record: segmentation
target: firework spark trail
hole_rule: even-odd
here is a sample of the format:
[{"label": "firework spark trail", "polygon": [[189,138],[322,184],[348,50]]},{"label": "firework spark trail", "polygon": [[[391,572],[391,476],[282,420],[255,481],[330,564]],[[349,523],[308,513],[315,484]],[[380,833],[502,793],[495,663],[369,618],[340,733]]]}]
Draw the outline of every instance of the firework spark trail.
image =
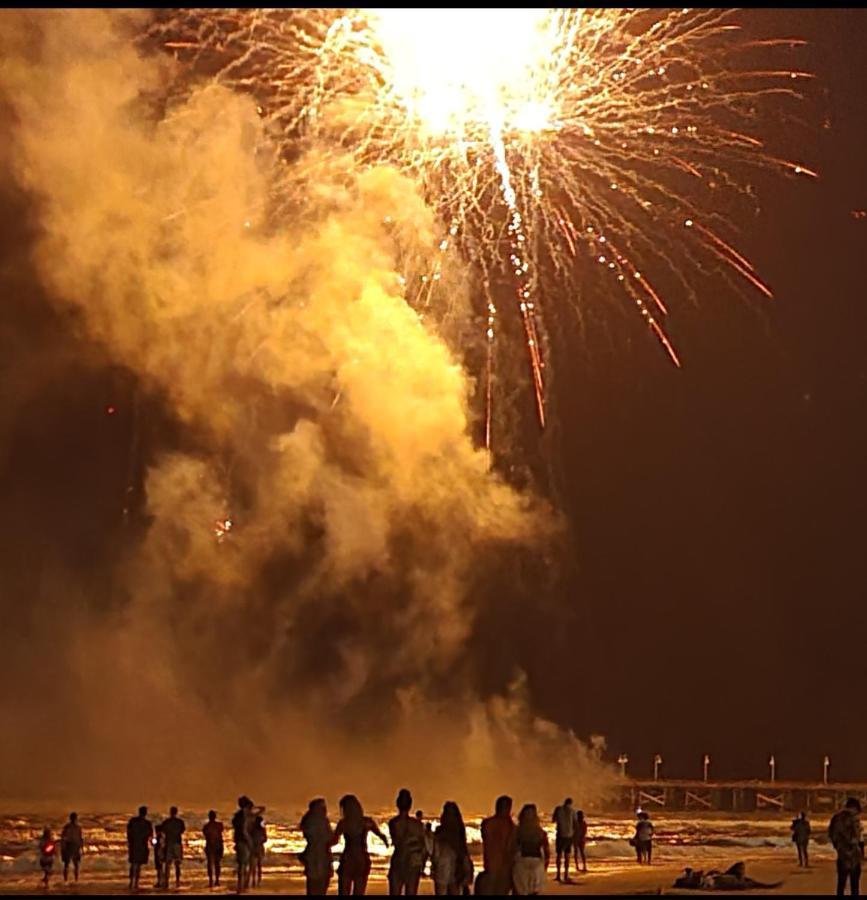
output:
[{"label": "firework spark trail", "polygon": [[[748,175],[761,168],[810,177],[817,174],[802,164],[772,155],[754,130],[766,103],[800,97],[796,86],[812,74],[777,62],[776,54],[796,50],[805,43],[797,38],[746,39],[731,10],[297,10],[195,10],[166,15],[150,34],[187,63],[257,97],[287,151],[306,142],[352,154],[359,166],[391,165],[415,178],[449,231],[428,271],[407,276],[407,300],[427,309],[439,282],[445,251],[453,247],[482,272],[486,296],[486,441],[491,444],[496,306],[490,285],[497,271],[513,281],[528,355],[539,420],[545,424],[544,352],[538,329],[543,276],[559,278],[558,293],[569,293],[580,247],[617,281],[675,364],[679,359],[661,323],[667,305],[641,268],[657,268],[656,283],[672,276],[686,286],[687,265],[711,258],[769,297],[771,290],[721,231],[733,231],[725,206],[751,197]],[[286,196],[295,196],[315,173],[287,168]],[[545,267],[532,247],[543,248]]]}]

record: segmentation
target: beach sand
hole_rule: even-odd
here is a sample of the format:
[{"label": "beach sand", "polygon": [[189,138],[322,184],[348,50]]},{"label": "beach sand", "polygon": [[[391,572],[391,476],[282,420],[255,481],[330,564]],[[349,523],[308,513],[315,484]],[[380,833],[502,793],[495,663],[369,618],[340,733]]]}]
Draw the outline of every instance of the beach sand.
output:
[{"label": "beach sand", "polygon": [[[669,895],[705,895],[719,892],[675,890],[671,885],[683,870],[680,864],[661,862],[649,867],[627,866],[580,875],[574,884],[566,885],[558,884],[550,877],[544,894],[551,896],[635,895],[663,893]],[[752,861],[748,857],[740,856],[747,865],[747,875],[762,882],[784,881],[783,887],[773,890],[755,890],[748,894],[815,895],[833,895],[836,885],[836,874],[833,862],[823,860],[808,869],[801,869],[790,859],[770,860],[766,858]],[[66,885],[55,874],[48,894],[86,896],[91,894],[106,895],[127,893],[125,882],[115,878],[91,878],[84,870],[80,886]],[[179,890],[156,891],[151,888],[152,874],[149,870],[143,877],[144,887],[139,894],[226,894],[235,892],[226,887],[210,890],[202,882],[202,872],[186,870],[185,875],[189,883]],[[304,883],[301,879],[274,875],[266,879],[261,888],[249,891],[249,895],[300,895],[304,893]],[[36,877],[26,882],[22,879],[3,879],[0,883],[0,894],[43,893]],[[701,868],[726,868],[736,861],[729,855],[714,861],[702,860]],[[369,883],[368,895],[387,895],[387,886],[380,877]],[[433,882],[426,877],[421,884],[421,895],[433,895]],[[336,878],[332,882],[329,895],[336,894]]]}]

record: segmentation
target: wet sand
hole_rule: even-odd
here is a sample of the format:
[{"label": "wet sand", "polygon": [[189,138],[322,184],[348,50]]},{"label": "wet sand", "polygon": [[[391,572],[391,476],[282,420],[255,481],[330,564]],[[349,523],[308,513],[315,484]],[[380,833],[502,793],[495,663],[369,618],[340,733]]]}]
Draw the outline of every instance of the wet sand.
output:
[{"label": "wet sand", "polygon": [[[627,866],[579,875],[574,884],[557,884],[550,876],[544,894],[573,896],[662,894],[671,895],[706,895],[732,892],[692,891],[676,890],[671,886],[682,870],[682,865],[663,861],[649,867]],[[734,893],[792,895],[830,895],[835,892],[836,878],[834,863],[822,860],[808,869],[801,869],[790,859],[751,861],[748,857],[740,856],[747,864],[747,875],[762,882],[784,881],[783,887],[773,890],[761,890]],[[126,883],[116,878],[91,878],[84,870],[79,886],[64,885],[61,879],[54,877],[48,894],[77,896],[127,894]],[[202,882],[202,872],[189,870],[185,873],[189,882],[179,890],[157,891],[150,887],[152,876],[148,871],[143,879],[145,887],[138,892],[143,895],[190,894],[218,895],[235,894],[229,887],[210,890]],[[261,888],[248,891],[249,895],[303,895],[305,886],[301,879],[275,875],[265,879]],[[0,882],[0,894],[43,894],[36,877],[31,880],[3,878]],[[702,861],[701,868],[726,868],[737,860],[728,855],[715,861]],[[374,896],[387,894],[387,886],[381,878],[371,880],[367,893]],[[433,895],[433,882],[426,877],[421,884],[421,895]],[[329,895],[336,895],[336,878],[331,884]]]}]

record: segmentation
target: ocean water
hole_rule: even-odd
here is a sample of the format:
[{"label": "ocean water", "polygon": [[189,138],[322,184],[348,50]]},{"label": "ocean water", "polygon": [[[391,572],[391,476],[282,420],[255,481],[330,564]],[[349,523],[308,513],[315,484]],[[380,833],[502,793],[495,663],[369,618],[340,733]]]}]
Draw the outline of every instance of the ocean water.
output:
[{"label": "ocean water", "polygon": [[[711,814],[654,816],[655,836],[654,861],[702,868],[712,861],[733,863],[741,859],[796,857],[789,830],[792,816]],[[51,827],[56,838],[66,819],[65,815],[6,813],[0,815],[0,889],[32,885],[39,872],[37,846],[43,827]],[[83,882],[124,878],[127,866],[125,827],[131,813],[92,813],[78,811],[86,842],[81,868]],[[587,855],[591,869],[611,869],[633,864],[635,852],[628,842],[634,831],[634,817],[619,815],[589,815]],[[297,826],[302,811],[268,811],[266,818],[268,837],[264,867],[265,885],[269,874],[302,877],[302,869],[297,857],[304,845]],[[182,809],[180,814],[187,824],[184,848],[186,877],[203,878],[204,842],[200,831],[207,815],[203,809]],[[813,820],[812,856],[817,859],[834,856],[826,837],[827,816]],[[390,852],[372,835],[369,842],[373,863],[372,879],[384,878]],[[468,836],[476,866],[481,866],[480,816],[465,816]],[[230,820],[232,809],[219,814],[226,825],[226,855],[223,862],[228,875],[233,866]],[[373,814],[383,829],[393,811],[385,810]],[[156,823],[166,816],[166,811],[151,809],[148,817]],[[144,880],[150,884],[153,868],[151,864]],[[62,870],[58,856],[54,874]]]}]

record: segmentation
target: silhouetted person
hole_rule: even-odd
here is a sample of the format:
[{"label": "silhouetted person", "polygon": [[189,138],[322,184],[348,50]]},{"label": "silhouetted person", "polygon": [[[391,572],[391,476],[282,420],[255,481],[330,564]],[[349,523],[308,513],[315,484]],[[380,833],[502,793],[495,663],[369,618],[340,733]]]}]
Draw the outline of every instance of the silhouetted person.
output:
[{"label": "silhouetted person", "polygon": [[573,848],[575,868],[577,873],[579,868],[578,859],[580,854],[583,872],[587,873],[586,845],[588,826],[583,811],[580,810],[575,813],[575,821],[573,837]]},{"label": "silhouetted person", "polygon": [[547,869],[550,861],[550,849],[547,835],[541,826],[536,806],[532,804],[528,804],[521,808],[514,839],[514,862],[512,876],[513,888],[516,895],[527,896],[541,894],[544,889]]},{"label": "silhouetted person", "polygon": [[793,841],[796,845],[798,854],[799,866],[808,867],[808,847],[811,831],[810,823],[806,817],[806,813],[802,811],[799,815],[792,823],[791,828]]},{"label": "silhouetted person", "polygon": [[327,814],[327,807],[324,799],[318,798],[310,802],[308,810],[302,818],[299,827],[306,841],[306,846],[300,857],[304,866],[306,881],[306,893],[310,896],[325,896],[332,876],[333,859],[331,850],[333,838],[333,830]]},{"label": "silhouetted person", "polygon": [[157,824],[154,829],[154,834],[151,842],[153,846],[153,859],[155,871],[156,885],[159,888],[168,887],[168,871],[166,863],[166,838],[161,824]]},{"label": "silhouetted person", "polygon": [[459,807],[455,802],[449,801],[444,804],[439,825],[434,833],[434,842],[432,870],[436,895],[461,895],[467,892],[473,881],[473,868],[467,845],[466,830]]},{"label": "silhouetted person", "polygon": [[423,823],[416,817],[411,817],[412,799],[411,793],[405,788],[399,791],[396,801],[398,813],[387,823],[393,850],[388,873],[389,894],[395,896],[403,895],[416,896],[426,858],[425,831]]},{"label": "silhouetted person", "polygon": [[845,807],[834,815],[830,822],[828,832],[830,840],[837,854],[837,896],[844,896],[847,882],[849,882],[851,896],[859,896],[861,865],[864,849],[860,819],[861,805],[856,798],[850,797],[846,802]]},{"label": "silhouetted person", "polygon": [[223,823],[217,820],[217,812],[211,809],[208,814],[208,820],[202,829],[205,840],[205,852],[207,864],[209,887],[220,886],[221,863],[224,852]]},{"label": "silhouetted person", "polygon": [[357,797],[350,794],[341,798],[340,803],[341,818],[338,823],[332,839],[332,845],[337,844],[342,837],[344,841],[344,848],[338,870],[338,895],[364,895],[371,868],[371,862],[367,844],[367,836],[372,831],[388,848],[389,840],[381,831],[373,819],[364,815],[363,809]]},{"label": "silhouetted person", "polygon": [[639,864],[645,864],[650,865],[652,856],[652,843],[654,827],[647,812],[642,811],[638,815],[633,843],[636,850],[637,860]]},{"label": "silhouetted person", "polygon": [[169,874],[172,864],[174,865],[176,880],[176,887],[180,887],[181,871],[181,863],[183,855],[183,835],[185,831],[185,823],[178,815],[178,808],[173,805],[170,809],[169,818],[163,821],[161,826],[165,839],[165,862],[166,868],[164,885],[168,887]]},{"label": "silhouetted person", "polygon": [[63,827],[60,839],[61,859],[63,863],[63,874],[64,882],[68,881],[68,872],[70,864],[73,865],[75,883],[79,878],[80,863],[83,844],[83,834],[75,811],[69,814],[69,820]]},{"label": "silhouetted person", "polygon": [[422,825],[424,834],[424,848],[425,846],[424,861],[422,867],[422,875],[424,875],[429,860],[431,859],[433,850],[433,836],[431,824],[424,821],[424,814],[422,810],[416,810],[415,816],[417,821]]},{"label": "silhouetted person", "polygon": [[242,795],[238,800],[239,808],[234,815],[232,820],[233,834],[237,863],[237,890],[240,894],[250,883],[253,859],[253,841],[252,832],[256,816],[261,815],[265,812],[264,807],[256,807],[248,796]]},{"label": "silhouetted person", "polygon": [[150,843],[153,837],[153,826],[147,818],[147,806],[141,806],[138,811],[138,815],[129,819],[127,827],[128,857],[130,867],[129,876],[129,890],[138,889],[141,870],[142,866],[147,864],[149,855]]},{"label": "silhouetted person", "polygon": [[483,871],[477,880],[476,887],[476,894],[491,896],[504,896],[511,893],[514,846],[515,824],[512,817],[512,798],[508,796],[501,796],[495,801],[495,814],[484,819],[481,824],[481,834],[483,845]]},{"label": "silhouetted person", "polygon": [[563,859],[564,873],[563,881],[569,883],[569,861],[572,850],[572,844],[574,828],[574,811],[571,798],[567,798],[562,805],[555,808],[552,819],[556,827],[556,881],[561,881],[561,858]]},{"label": "silhouetted person", "polygon": [[44,887],[47,889],[49,885],[49,878],[53,871],[54,862],[56,857],[56,844],[53,838],[50,828],[45,827],[38,846],[39,852],[39,862],[43,875],[42,882]]},{"label": "silhouetted person", "polygon": [[255,817],[251,831],[252,839],[252,882],[253,886],[260,886],[262,879],[262,867],[267,839],[267,833],[264,824],[264,818],[260,815]]}]

